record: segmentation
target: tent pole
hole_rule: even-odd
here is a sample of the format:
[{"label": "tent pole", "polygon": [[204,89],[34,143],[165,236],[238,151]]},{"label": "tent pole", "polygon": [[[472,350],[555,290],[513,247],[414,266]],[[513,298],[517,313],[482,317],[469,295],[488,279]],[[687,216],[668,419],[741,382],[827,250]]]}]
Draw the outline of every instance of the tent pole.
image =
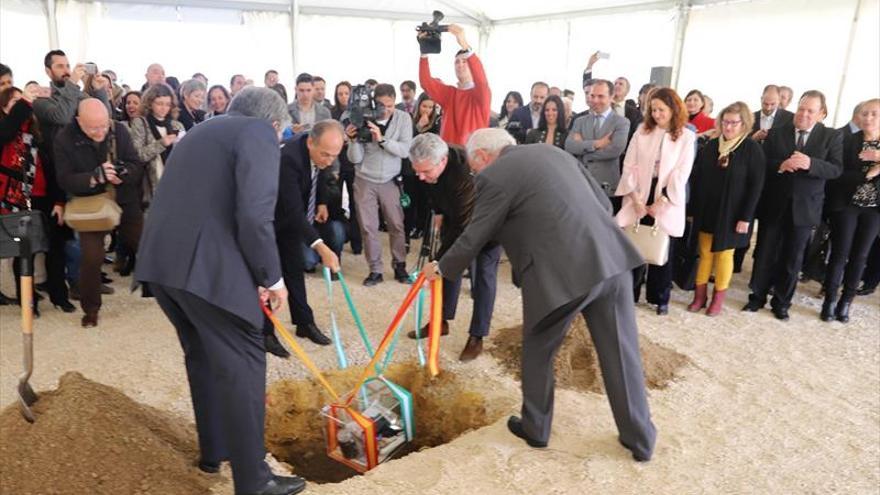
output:
[{"label": "tent pole", "polygon": [[47,18],[48,25],[49,45],[51,50],[59,49],[58,25],[57,24],[56,9],[57,5],[55,0],[46,0]]},{"label": "tent pole", "polygon": [[847,75],[851,60],[851,56],[859,20],[859,16],[862,0],[856,0],[855,11],[853,17],[843,68],[834,108],[834,114],[832,122],[836,128],[838,124],[838,117],[840,114],[840,108]]},{"label": "tent pole", "polygon": [[290,0],[290,29],[291,61],[291,65],[294,79],[297,75],[297,42],[296,42],[298,30],[299,8],[299,0]]},{"label": "tent pole", "polygon": [[690,0],[681,0],[677,2],[676,27],[676,35],[674,47],[673,70],[671,85],[672,88],[677,88],[680,74],[684,47],[690,11]]}]

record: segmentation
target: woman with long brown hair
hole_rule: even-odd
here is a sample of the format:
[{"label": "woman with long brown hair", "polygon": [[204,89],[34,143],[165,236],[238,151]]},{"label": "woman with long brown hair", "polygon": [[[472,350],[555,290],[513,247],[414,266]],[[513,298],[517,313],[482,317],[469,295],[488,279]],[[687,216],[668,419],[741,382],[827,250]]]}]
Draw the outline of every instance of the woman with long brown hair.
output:
[{"label": "woman with long brown hair", "polygon": [[184,127],[176,118],[178,107],[175,95],[171,88],[163,84],[158,84],[152,86],[144,92],[141,103],[141,117],[131,121],[129,125],[133,144],[142,162],[145,166],[144,181],[144,202],[149,204],[164,170],[164,164],[180,134],[185,133]]},{"label": "woman with long brown hair", "polygon": [[[683,102],[674,90],[662,87],[652,92],[649,100],[650,110],[631,140],[624,160],[622,173],[615,196],[623,196],[622,207],[616,217],[618,225],[623,228],[631,227],[637,222],[643,225],[656,226],[658,230],[672,237],[680,237],[684,232],[687,185],[694,159],[696,135],[685,127],[688,115]],[[663,266],[651,265],[647,268],[647,282],[646,297],[648,302],[657,306],[656,311],[659,316],[667,314],[672,282],[672,263],[668,260]],[[634,297],[638,300],[645,270],[644,266],[634,269]],[[668,258],[673,258],[670,251]]]}]

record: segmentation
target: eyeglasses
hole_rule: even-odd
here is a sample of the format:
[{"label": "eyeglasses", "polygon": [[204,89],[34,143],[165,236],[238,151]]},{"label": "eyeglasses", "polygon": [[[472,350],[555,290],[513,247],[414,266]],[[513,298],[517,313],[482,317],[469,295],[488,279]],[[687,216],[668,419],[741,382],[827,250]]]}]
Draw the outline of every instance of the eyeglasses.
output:
[{"label": "eyeglasses", "polygon": [[740,125],[742,122],[742,120],[732,121],[727,120],[723,120],[722,122],[722,126],[729,127],[734,127]]}]

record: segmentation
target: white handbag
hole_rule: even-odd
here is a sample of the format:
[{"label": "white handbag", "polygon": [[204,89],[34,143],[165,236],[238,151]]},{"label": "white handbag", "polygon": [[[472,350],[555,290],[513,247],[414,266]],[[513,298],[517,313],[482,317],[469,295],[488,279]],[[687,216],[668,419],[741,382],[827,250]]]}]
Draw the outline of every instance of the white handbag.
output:
[{"label": "white handbag", "polygon": [[661,266],[666,264],[668,259],[670,239],[668,234],[659,230],[658,225],[650,226],[643,226],[637,223],[634,225],[624,229],[625,234],[630,240],[648,264]]}]

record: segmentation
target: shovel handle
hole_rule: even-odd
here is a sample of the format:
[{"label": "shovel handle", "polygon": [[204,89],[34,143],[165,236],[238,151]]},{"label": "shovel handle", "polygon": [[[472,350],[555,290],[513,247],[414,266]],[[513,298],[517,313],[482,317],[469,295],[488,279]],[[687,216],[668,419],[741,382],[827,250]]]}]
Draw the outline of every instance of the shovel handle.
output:
[{"label": "shovel handle", "polygon": [[23,334],[28,335],[32,334],[33,330],[33,309],[32,305],[33,293],[33,276],[22,276],[20,293],[21,301],[22,327]]}]

